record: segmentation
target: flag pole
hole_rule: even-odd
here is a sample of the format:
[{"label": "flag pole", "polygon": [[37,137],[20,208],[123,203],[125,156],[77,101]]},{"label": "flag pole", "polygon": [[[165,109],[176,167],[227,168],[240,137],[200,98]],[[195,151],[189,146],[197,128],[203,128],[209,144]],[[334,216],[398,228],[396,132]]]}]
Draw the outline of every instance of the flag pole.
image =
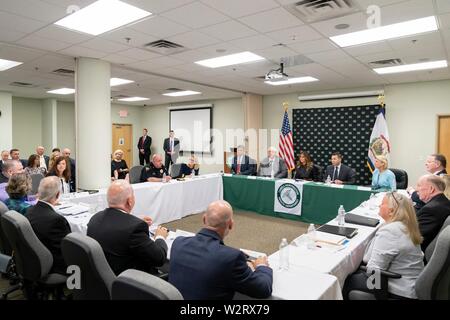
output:
[{"label": "flag pole", "polygon": [[[284,112],[287,112],[288,111],[289,103],[288,101],[284,101],[282,104],[283,108],[284,108]],[[288,171],[288,175],[290,175],[292,173],[293,169],[294,168],[289,168]]]}]

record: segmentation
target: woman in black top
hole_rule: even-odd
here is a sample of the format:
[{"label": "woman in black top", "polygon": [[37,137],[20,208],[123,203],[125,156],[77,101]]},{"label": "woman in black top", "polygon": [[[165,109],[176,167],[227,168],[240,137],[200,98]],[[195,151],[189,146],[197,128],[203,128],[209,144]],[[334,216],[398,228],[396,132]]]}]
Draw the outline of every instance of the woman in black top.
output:
[{"label": "woman in black top", "polygon": [[299,161],[296,167],[295,174],[295,179],[299,179],[316,181],[320,180],[318,167],[317,169],[316,165],[315,167],[310,155],[306,152],[302,151],[299,156]]},{"label": "woman in black top", "polygon": [[112,180],[123,179],[125,179],[127,174],[129,171],[128,167],[125,160],[122,159],[123,155],[123,151],[119,149],[114,152],[114,156],[112,161],[111,162],[111,176]]}]

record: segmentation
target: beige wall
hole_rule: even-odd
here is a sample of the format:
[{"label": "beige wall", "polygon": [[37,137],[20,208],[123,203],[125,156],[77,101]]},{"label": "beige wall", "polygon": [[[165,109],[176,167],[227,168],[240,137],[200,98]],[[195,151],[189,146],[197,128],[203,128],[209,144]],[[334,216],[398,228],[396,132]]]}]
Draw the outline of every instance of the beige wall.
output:
[{"label": "beige wall", "polygon": [[[240,97],[234,99],[227,99],[212,101],[190,102],[185,104],[191,105],[211,103],[214,105],[212,113],[213,113],[212,127],[218,130],[225,138],[225,129],[238,129],[244,127],[242,100]],[[144,107],[142,118],[142,125],[148,128],[149,134],[153,139],[152,148],[152,153],[159,153],[164,154],[163,147],[163,140],[168,137],[169,125],[169,105],[160,105],[158,106],[150,106]],[[213,146],[215,151],[213,157],[204,155],[204,157],[198,156],[202,163],[200,172],[203,173],[217,172],[223,170],[223,152],[230,146],[222,145],[216,137]],[[221,163],[212,163],[215,158],[220,159]],[[186,160],[185,157],[179,159],[179,162]]]},{"label": "beige wall", "polygon": [[[75,111],[73,102],[65,102],[57,101],[57,143],[61,151],[65,148],[69,148],[71,151],[71,157],[76,157],[75,130]],[[47,153],[50,154],[51,150]]]},{"label": "beige wall", "polygon": [[[392,146],[391,161],[390,167],[401,168],[408,172],[410,185],[413,185],[424,172],[424,160],[427,154],[436,152],[437,130],[437,114],[450,114],[450,80],[413,83],[385,86],[386,117]],[[280,129],[283,112],[282,103],[287,100],[290,105],[290,120],[292,126],[292,108],[298,108],[350,106],[369,104],[377,104],[378,100],[374,98],[347,99],[307,102],[299,102],[296,94],[265,96],[263,100],[263,127],[269,129]],[[351,89],[348,91],[368,90],[368,88]],[[278,146],[278,139],[276,135],[273,144]]]},{"label": "beige wall", "polygon": [[23,159],[28,159],[29,155],[36,152],[36,147],[42,143],[42,107],[41,100],[25,98],[13,97],[12,100],[12,115],[13,131],[12,135],[13,141],[13,147],[20,149],[20,157]]}]

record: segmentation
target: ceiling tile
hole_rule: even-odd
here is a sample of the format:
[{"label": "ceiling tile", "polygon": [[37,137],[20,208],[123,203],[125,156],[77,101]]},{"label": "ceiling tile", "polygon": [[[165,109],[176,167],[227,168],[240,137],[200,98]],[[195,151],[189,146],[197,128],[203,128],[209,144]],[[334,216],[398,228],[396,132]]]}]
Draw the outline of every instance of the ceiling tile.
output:
[{"label": "ceiling tile", "polygon": [[160,57],[161,55],[145,50],[136,48],[132,48],[124,51],[119,52],[118,55],[140,61],[144,60],[148,60],[153,58]]},{"label": "ceiling tile", "polygon": [[387,25],[406,21],[425,17],[435,15],[434,9],[432,1],[416,0],[411,0],[403,2],[381,8],[381,25]]},{"label": "ceiling tile", "polygon": [[72,46],[70,47],[59,51],[59,53],[65,54],[76,57],[100,58],[101,58],[107,55],[107,53],[80,46]]},{"label": "ceiling tile", "polygon": [[303,24],[303,22],[289,12],[282,8],[275,9],[259,13],[239,19],[239,21],[260,32],[267,32],[294,27],[298,26]]},{"label": "ceiling tile", "polygon": [[221,40],[226,41],[235,39],[242,38],[258,34],[257,32],[238,22],[233,20],[221,23],[201,29],[199,31]]},{"label": "ceiling tile", "polygon": [[436,0],[436,4],[438,13],[442,14],[443,13],[449,13],[450,11],[450,1],[446,0]]},{"label": "ceiling tile", "polygon": [[0,28],[0,41],[3,42],[8,42],[10,43],[15,42],[20,39],[24,37],[27,34],[20,32],[11,30],[3,28]]},{"label": "ceiling tile", "polygon": [[305,42],[293,43],[288,46],[290,48],[301,54],[310,54],[320,52],[335,50],[338,48],[334,43],[329,40],[325,39],[320,39],[322,40],[317,40]]},{"label": "ceiling tile", "polygon": [[30,35],[16,42],[18,43],[18,44],[34,48],[38,48],[43,50],[52,51],[57,51],[68,47],[72,44],[61,41],[49,39],[44,38],[33,35]]},{"label": "ceiling tile", "polygon": [[202,0],[203,3],[215,9],[220,11],[233,18],[237,18],[245,16],[275,8],[279,6],[279,4],[272,0],[244,0],[246,1],[238,0],[225,0],[227,1],[219,0]]},{"label": "ceiling tile", "polygon": [[199,2],[195,2],[163,13],[161,15],[176,22],[186,26],[194,29],[204,27],[228,20],[228,17],[209,7]]},{"label": "ceiling tile", "polygon": [[328,61],[345,60],[351,59],[348,54],[346,54],[343,50],[339,49],[334,50],[310,54],[306,54],[306,56],[314,61],[319,63],[323,63]]},{"label": "ceiling tile", "polygon": [[45,38],[55,40],[62,41],[73,44],[76,44],[93,38],[92,36],[82,33],[76,32],[54,25],[50,25],[35,32],[34,35]]},{"label": "ceiling tile", "polygon": [[428,55],[439,53],[444,54],[444,49],[439,32],[426,33],[428,34],[419,35],[392,40],[388,40],[389,45],[401,56],[416,55],[423,55],[423,58],[427,58]]},{"label": "ceiling tile", "polygon": [[174,42],[183,46],[190,49],[194,49],[214,44],[220,41],[216,39],[197,31],[192,31],[185,33],[176,35],[168,38],[169,41]]},{"label": "ceiling tile", "polygon": [[13,13],[21,16],[30,18],[44,22],[49,23],[53,23],[58,20],[62,18],[67,14],[65,9],[61,7],[54,5],[49,4],[43,1],[35,0],[32,1],[28,0],[16,0],[12,1],[2,1],[1,6],[1,10],[7,12]]},{"label": "ceiling tile", "polygon": [[[62,55],[51,54],[47,54],[36,59],[28,63],[24,64],[23,69],[29,71],[34,72],[38,72],[43,76],[47,77],[47,73],[49,73],[57,69],[62,68],[68,67],[73,68],[75,64],[75,60],[71,57],[67,57]],[[59,80],[61,76],[56,76],[54,77],[58,77]]]},{"label": "ceiling tile", "polygon": [[359,56],[377,53],[382,52],[391,51],[392,49],[389,45],[387,41],[382,41],[378,42],[369,44],[354,46],[343,48],[343,50],[353,56]]},{"label": "ceiling tile", "polygon": [[[449,29],[450,27],[450,13],[446,13],[448,14],[443,14],[438,17],[439,21],[439,25],[441,29]],[[450,4],[450,1],[449,2]]]},{"label": "ceiling tile", "polygon": [[0,29],[4,29],[2,28],[13,30],[17,32],[28,33],[34,32],[45,25],[45,23],[34,19],[27,18],[13,14],[0,11]]},{"label": "ceiling tile", "polygon": [[153,1],[145,0],[126,0],[126,2],[137,7],[150,12],[154,14],[158,14],[171,9],[183,6],[194,1],[194,0],[152,0]]},{"label": "ceiling tile", "polygon": [[134,47],[142,47],[146,44],[158,40],[159,38],[150,35],[133,29],[129,27],[117,29],[107,33],[102,34],[100,37],[106,39],[107,39],[126,45]]},{"label": "ceiling tile", "polygon": [[210,46],[204,47],[197,49],[199,50],[206,53],[210,55],[208,58],[212,58],[231,54],[238,53],[243,51],[242,49],[233,45],[229,42],[223,42],[225,43],[221,43]]},{"label": "ceiling tile", "polygon": [[376,2],[373,0],[355,0],[358,5],[364,10],[369,6],[372,5],[376,5],[380,7],[390,5],[404,1],[406,0],[376,0]]},{"label": "ceiling tile", "polygon": [[92,49],[109,53],[115,53],[129,49],[129,46],[125,45],[115,42],[100,38],[94,38],[94,39],[81,43],[80,46]]},{"label": "ceiling tile", "polygon": [[190,50],[171,55],[172,58],[178,59],[183,61],[192,63],[193,62],[201,60],[208,59],[210,56],[210,54],[199,50],[198,49],[196,50]]},{"label": "ceiling tile", "polygon": [[163,17],[158,16],[150,17],[150,18],[135,24],[131,25],[130,28],[154,36],[158,38],[163,38],[182,33],[189,31],[189,28],[171,21]]},{"label": "ceiling tile", "polygon": [[108,61],[112,63],[119,64],[129,64],[137,61],[138,60],[134,59],[117,54],[111,54],[102,58],[102,60],[104,60]]},{"label": "ceiling tile", "polygon": [[255,53],[267,59],[273,59],[277,61],[281,58],[283,57],[287,57],[296,55],[296,52],[286,47],[282,46],[276,46],[269,48],[260,50],[256,50]]},{"label": "ceiling tile", "polygon": [[[17,61],[24,62],[31,61],[45,55],[45,52],[40,50],[31,49],[13,45],[0,45],[0,58]],[[17,67],[10,70],[17,70],[20,66]]]},{"label": "ceiling tile", "polygon": [[[328,37],[363,30],[367,28],[367,17],[365,13],[359,12],[353,14],[342,17],[336,18],[314,23],[310,25],[319,32]],[[340,24],[347,24],[350,26],[346,29],[336,29],[335,26]]]},{"label": "ceiling tile", "polygon": [[233,40],[229,42],[230,44],[243,49],[245,50],[249,50],[264,49],[272,46],[276,44],[276,41],[264,35],[260,34],[259,35]]},{"label": "ceiling tile", "polygon": [[294,43],[298,42],[302,42],[321,39],[322,35],[310,27],[306,26],[301,26],[297,27],[281,30],[272,32],[267,34],[267,36],[275,40],[276,42],[286,44]]}]

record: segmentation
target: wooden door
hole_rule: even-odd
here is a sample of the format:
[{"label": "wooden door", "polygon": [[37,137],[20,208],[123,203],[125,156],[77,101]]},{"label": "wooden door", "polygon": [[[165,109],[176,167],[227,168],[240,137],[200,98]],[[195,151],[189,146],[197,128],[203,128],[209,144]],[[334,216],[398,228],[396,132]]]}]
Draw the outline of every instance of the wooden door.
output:
[{"label": "wooden door", "polygon": [[111,155],[116,149],[121,149],[124,153],[123,159],[125,160],[130,169],[133,165],[133,151],[132,153],[133,148],[132,125],[130,124],[112,124],[112,150]]},{"label": "wooden door", "polygon": [[[450,161],[450,115],[443,115],[438,117],[438,146],[437,150],[439,154],[443,154],[446,157],[447,161]],[[449,167],[447,164],[447,169],[448,171]]]}]

